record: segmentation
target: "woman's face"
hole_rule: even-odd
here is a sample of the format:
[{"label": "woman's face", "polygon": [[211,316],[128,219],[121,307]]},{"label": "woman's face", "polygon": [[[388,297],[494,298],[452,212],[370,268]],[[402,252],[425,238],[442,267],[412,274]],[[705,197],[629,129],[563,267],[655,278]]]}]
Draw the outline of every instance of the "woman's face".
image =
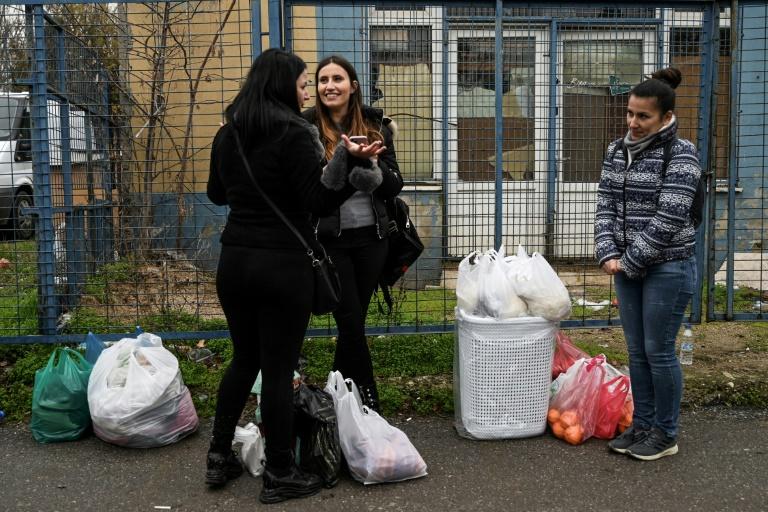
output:
[{"label": "woman's face", "polygon": [[637,140],[657,132],[672,118],[672,111],[669,111],[662,117],[656,97],[638,97],[631,94],[628,102],[626,118],[631,140]]},{"label": "woman's face", "polygon": [[306,69],[305,69],[298,78],[296,82],[297,92],[297,99],[300,109],[304,107],[305,102],[309,100],[310,98],[309,92],[307,88],[308,81],[308,77]]},{"label": "woman's face", "polygon": [[334,63],[330,63],[319,70],[318,74],[317,93],[320,102],[328,108],[334,114],[346,115],[351,95],[357,91],[358,87],[357,82],[351,82],[348,73],[339,65]]}]

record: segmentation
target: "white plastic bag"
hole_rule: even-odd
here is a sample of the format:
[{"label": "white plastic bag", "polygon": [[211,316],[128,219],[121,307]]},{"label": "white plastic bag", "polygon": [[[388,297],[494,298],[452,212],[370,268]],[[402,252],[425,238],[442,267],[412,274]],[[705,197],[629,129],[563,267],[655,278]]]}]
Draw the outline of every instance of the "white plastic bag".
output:
[{"label": "white plastic bag", "polygon": [[175,356],[163,347],[159,337],[149,333],[142,333],[136,338],[125,338],[103,351],[93,368],[88,385],[88,400],[95,433],[101,439],[121,446],[143,448],[162,446],[172,443],[195,431],[198,425],[198,418],[189,391],[183,382]]},{"label": "white plastic bag", "polygon": [[325,390],[333,397],[337,418],[341,448],[353,478],[365,484],[401,481],[421,477],[427,474],[425,462],[407,437],[402,431],[391,425],[377,413],[361,405],[359,393],[354,383],[349,379],[345,381],[341,372],[330,372]]},{"label": "white plastic bag", "polygon": [[532,316],[539,316],[551,321],[556,322],[567,318],[571,311],[571,303],[568,290],[544,257],[538,253],[534,253],[529,259],[518,263],[514,272],[515,280],[515,289],[520,297],[524,299]]},{"label": "white plastic bag", "polygon": [[472,313],[476,310],[478,305],[479,285],[478,280],[480,275],[478,261],[481,256],[477,251],[471,253],[462,260],[459,265],[456,289],[457,301],[457,306],[465,312]]},{"label": "white plastic bag", "polygon": [[241,443],[240,454],[241,461],[252,476],[256,477],[261,475],[264,471],[265,457],[265,451],[264,440],[257,425],[249,423],[244,427],[236,427],[233,441],[233,445]]},{"label": "white plastic bag", "polygon": [[509,279],[507,271],[507,264],[504,257],[504,247],[497,252],[492,250],[485,254],[481,264],[479,282],[479,306],[476,312],[481,316],[486,316],[497,319],[507,319],[527,316],[528,310],[526,304],[516,293],[513,281]]}]

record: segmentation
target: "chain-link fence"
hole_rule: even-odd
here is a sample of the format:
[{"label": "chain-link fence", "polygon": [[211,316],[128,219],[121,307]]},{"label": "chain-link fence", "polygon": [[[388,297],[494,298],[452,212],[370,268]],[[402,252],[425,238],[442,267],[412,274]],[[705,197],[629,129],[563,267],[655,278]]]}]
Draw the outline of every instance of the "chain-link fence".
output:
[{"label": "chain-link fence", "polygon": [[[457,265],[466,253],[504,245],[510,253],[520,246],[546,255],[568,287],[575,305],[568,326],[612,325],[618,323],[611,280],[594,265],[592,235],[599,170],[608,142],[626,133],[624,115],[629,89],[659,67],[673,65],[683,72],[676,108],[680,136],[696,143],[705,169],[713,170],[708,222],[701,230],[697,253],[704,286],[691,307],[692,317],[762,318],[766,287],[763,275],[765,131],[766,2],[740,2],[737,16],[715,2],[634,5],[524,3],[458,2],[258,2],[205,0],[196,2],[112,3],[0,6],[0,225],[0,340],[8,343],[78,339],[88,330],[117,336],[139,325],[170,337],[213,337],[227,334],[214,286],[220,234],[228,211],[211,204],[205,195],[211,141],[252,60],[262,47],[283,45],[307,61],[310,78],[323,57],[340,53],[355,65],[365,103],[380,108],[399,125],[394,145],[406,185],[402,193],[427,249],[395,289],[395,308],[385,315],[374,301],[368,316],[369,333],[446,332],[453,330]],[[332,333],[333,320],[313,318],[309,335]]]}]

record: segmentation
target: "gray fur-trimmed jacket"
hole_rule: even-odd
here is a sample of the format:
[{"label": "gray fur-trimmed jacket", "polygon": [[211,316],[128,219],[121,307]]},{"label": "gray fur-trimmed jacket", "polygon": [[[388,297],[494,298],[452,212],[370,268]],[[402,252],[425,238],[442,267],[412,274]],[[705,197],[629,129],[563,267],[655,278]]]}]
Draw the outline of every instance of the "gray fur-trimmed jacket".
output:
[{"label": "gray fur-trimmed jacket", "polygon": [[[382,110],[367,106],[363,106],[363,116],[366,121],[376,126],[384,138],[383,143],[387,148],[378,158],[378,166],[381,171],[381,183],[364,183],[363,186],[372,186],[371,197],[372,207],[376,222],[377,231],[380,238],[385,238],[387,234],[388,217],[386,211],[385,200],[390,199],[398,195],[402,189],[403,183],[396,157],[394,146],[394,137],[396,133],[396,123],[391,119],[384,116]],[[336,209],[331,215],[313,219],[318,237],[338,237],[341,233],[341,221],[340,210]],[[352,170],[349,175],[350,182],[355,185],[356,174],[363,177],[362,169],[370,169],[373,164],[369,161],[349,157],[354,159],[350,164]],[[312,107],[301,114],[311,125],[316,126],[317,117],[316,110]],[[358,189],[363,190],[359,185]]]},{"label": "gray fur-trimmed jacket", "polygon": [[663,131],[651,145],[633,158],[628,170],[626,150],[616,150],[617,140],[610,144],[603,165],[598,189],[594,233],[596,259],[601,267],[607,260],[618,258],[623,271],[629,279],[641,279],[649,266],[668,261],[688,258],[694,254],[696,232],[690,216],[691,208],[701,174],[697,151],[690,141],[678,138],[671,147],[671,156],[663,183],[661,179],[664,147],[667,141],[676,136],[677,126]]}]

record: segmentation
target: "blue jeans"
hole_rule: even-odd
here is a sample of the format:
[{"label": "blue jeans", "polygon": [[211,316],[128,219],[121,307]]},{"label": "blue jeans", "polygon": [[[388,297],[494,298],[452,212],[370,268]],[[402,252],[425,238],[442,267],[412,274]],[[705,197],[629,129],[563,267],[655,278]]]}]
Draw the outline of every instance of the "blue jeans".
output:
[{"label": "blue jeans", "polygon": [[675,340],[681,325],[684,313],[696,286],[696,273],[695,256],[684,260],[673,260],[648,267],[645,277],[638,280],[629,280],[622,271],[615,275],[615,284],[618,297],[620,316],[629,354],[629,366],[634,405],[633,424],[639,428],[657,427],[671,437],[676,438],[683,384],[682,374],[675,348]]}]

